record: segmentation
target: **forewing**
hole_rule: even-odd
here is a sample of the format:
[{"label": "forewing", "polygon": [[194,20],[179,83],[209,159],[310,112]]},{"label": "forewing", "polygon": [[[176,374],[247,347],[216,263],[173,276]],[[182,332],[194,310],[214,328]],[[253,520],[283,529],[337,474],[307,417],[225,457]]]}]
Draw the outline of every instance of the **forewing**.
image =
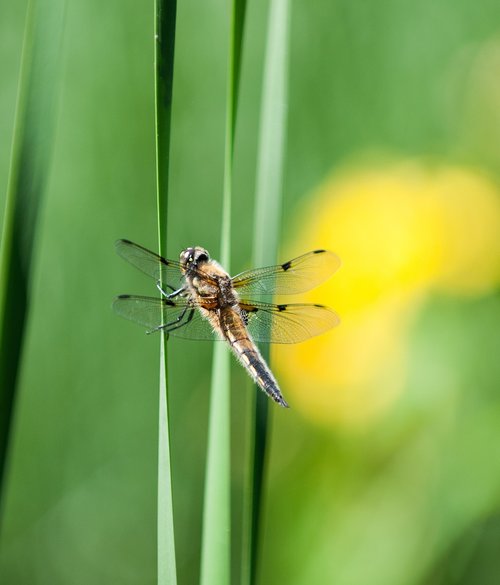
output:
[{"label": "forewing", "polygon": [[175,301],[164,298],[157,298],[133,295],[120,295],[113,300],[113,309],[117,314],[129,320],[137,323],[147,328],[149,333],[162,329],[173,336],[195,340],[213,340],[217,337],[208,321],[203,318],[197,307],[185,299],[176,297]]},{"label": "forewing", "polygon": [[336,312],[324,305],[310,304],[285,304],[277,305],[273,304],[241,301],[240,306],[247,316],[247,327],[254,341],[286,344],[302,342],[310,338],[321,334],[336,326],[340,323],[340,319]]},{"label": "forewing", "polygon": [[233,285],[241,296],[281,294],[295,294],[304,292],[317,286],[331,277],[341,264],[339,257],[332,252],[325,250],[315,250],[282,264],[243,272],[236,276],[232,280]]},{"label": "forewing", "polygon": [[121,239],[116,241],[115,246],[116,250],[119,255],[144,273],[152,277],[156,282],[160,281],[164,284],[176,290],[182,286],[183,278],[181,271],[180,263],[175,261],[165,259],[153,252],[143,247],[128,240]]}]

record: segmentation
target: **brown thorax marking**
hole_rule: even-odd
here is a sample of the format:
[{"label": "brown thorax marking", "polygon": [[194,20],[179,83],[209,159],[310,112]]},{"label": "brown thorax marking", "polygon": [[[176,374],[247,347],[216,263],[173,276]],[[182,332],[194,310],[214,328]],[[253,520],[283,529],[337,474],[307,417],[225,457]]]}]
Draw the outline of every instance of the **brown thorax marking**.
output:
[{"label": "brown thorax marking", "polygon": [[230,276],[227,273],[217,262],[211,259],[208,253],[204,248],[198,247],[192,247],[182,251],[180,255],[180,260],[188,287],[193,297],[198,301],[199,305],[208,310],[222,310],[228,307],[236,307],[238,303],[238,298],[236,293],[233,288]]}]

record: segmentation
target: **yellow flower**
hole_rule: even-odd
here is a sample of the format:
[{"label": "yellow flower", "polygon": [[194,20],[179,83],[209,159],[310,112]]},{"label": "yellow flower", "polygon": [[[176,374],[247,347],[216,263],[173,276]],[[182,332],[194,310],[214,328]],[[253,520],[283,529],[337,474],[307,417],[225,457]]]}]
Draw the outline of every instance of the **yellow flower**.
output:
[{"label": "yellow flower", "polygon": [[309,249],[326,248],[334,250],[343,260],[343,268],[322,287],[305,295],[304,300],[324,303],[334,307],[343,318],[340,327],[328,334],[295,346],[273,348],[274,363],[292,404],[311,419],[329,425],[333,423],[350,426],[366,425],[387,411],[401,393],[405,383],[408,334],[412,320],[429,291],[437,289],[453,293],[475,294],[487,291],[498,284],[500,275],[500,204],[497,190],[493,184],[472,171],[451,167],[428,169],[414,160],[384,168],[354,169],[331,178],[307,201],[307,206],[300,210],[301,221],[293,231],[297,239],[287,249],[286,257],[300,254]]},{"label": "yellow flower", "polygon": [[436,278],[436,286],[446,292],[457,294],[478,294],[488,292],[498,284],[500,271],[500,201],[497,188],[486,178],[462,169],[448,167],[435,176],[428,198],[434,198],[438,205],[440,232],[437,237],[441,260],[440,271]]}]

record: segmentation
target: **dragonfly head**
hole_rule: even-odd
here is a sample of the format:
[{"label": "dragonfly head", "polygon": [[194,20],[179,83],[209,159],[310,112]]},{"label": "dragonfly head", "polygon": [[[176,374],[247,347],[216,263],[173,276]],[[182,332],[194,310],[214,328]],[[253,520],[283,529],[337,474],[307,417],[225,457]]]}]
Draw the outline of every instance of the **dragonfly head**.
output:
[{"label": "dragonfly head", "polygon": [[187,271],[187,270],[194,269],[201,264],[210,260],[209,253],[204,248],[196,246],[184,249],[180,255],[180,262],[183,269]]}]

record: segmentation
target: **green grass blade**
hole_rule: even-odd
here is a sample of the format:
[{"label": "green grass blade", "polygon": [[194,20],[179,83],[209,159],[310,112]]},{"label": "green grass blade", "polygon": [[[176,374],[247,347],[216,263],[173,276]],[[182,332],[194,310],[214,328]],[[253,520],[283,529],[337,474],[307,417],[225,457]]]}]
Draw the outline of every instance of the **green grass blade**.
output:
[{"label": "green grass blade", "polygon": [[[202,585],[230,585],[231,546],[230,487],[230,371],[229,350],[222,344],[216,344],[214,350],[207,452],[207,467],[205,489],[200,581]],[[233,0],[232,7],[230,34],[226,113],[225,155],[222,216],[220,262],[229,271],[231,233],[230,224],[231,214],[233,154],[238,90],[240,73],[241,53],[246,4],[245,0]]]},{"label": "green grass blade", "polygon": [[[176,0],[155,0],[155,56],[156,142],[157,194],[158,235],[160,254],[166,255],[169,169],[174,56],[176,13]],[[159,417],[157,532],[158,585],[175,585],[177,581],[174,528],[168,402],[166,335],[162,333],[160,352]]]},{"label": "green grass blade", "polygon": [[[273,265],[276,261],[279,241],[282,205],[283,168],[286,130],[286,105],[288,101],[288,75],[287,62],[289,27],[289,0],[272,0],[270,7],[265,58],[261,110],[260,134],[257,165],[256,196],[254,231],[253,259],[256,266]],[[244,496],[242,570],[242,581],[244,585],[254,583],[256,578],[257,549],[268,431],[268,418],[269,400],[257,387],[253,394],[250,412],[250,428],[248,441],[249,453],[249,472]],[[262,353],[265,359],[269,360],[269,348],[264,346]]]},{"label": "green grass blade", "polygon": [[232,179],[233,165],[234,143],[239,86],[244,24],[246,9],[246,0],[233,0],[230,28],[230,38],[228,72],[226,119],[225,152],[223,197],[220,262],[229,271],[230,257],[231,233],[230,229],[231,219]]},{"label": "green grass blade", "polygon": [[16,116],[0,254],[0,503],[4,489],[4,474],[18,377],[27,316],[29,308],[29,297],[34,238],[41,204],[49,173],[56,119],[56,107],[59,90],[59,78],[63,53],[61,49],[65,8],[65,0],[39,0],[29,2],[26,26]]},{"label": "green grass blade", "polygon": [[287,64],[289,25],[289,0],[271,0],[270,7],[265,58],[261,108],[260,132],[257,165],[255,220],[253,258],[255,265],[261,266],[276,262],[279,244],[282,207],[283,168],[286,130],[286,109],[288,101],[288,69]]},{"label": "green grass blade", "polygon": [[229,352],[223,344],[217,344],[214,350],[211,389],[209,426],[204,503],[200,584],[205,585],[229,585],[230,581],[230,430],[230,404],[229,400],[230,372]]},{"label": "green grass blade", "polygon": [[177,576],[175,550],[175,541],[172,488],[168,406],[167,395],[168,388],[167,383],[166,335],[161,334],[160,361],[159,400],[159,436],[158,459],[158,492],[157,515],[157,545],[158,585],[175,585],[177,581]]}]

